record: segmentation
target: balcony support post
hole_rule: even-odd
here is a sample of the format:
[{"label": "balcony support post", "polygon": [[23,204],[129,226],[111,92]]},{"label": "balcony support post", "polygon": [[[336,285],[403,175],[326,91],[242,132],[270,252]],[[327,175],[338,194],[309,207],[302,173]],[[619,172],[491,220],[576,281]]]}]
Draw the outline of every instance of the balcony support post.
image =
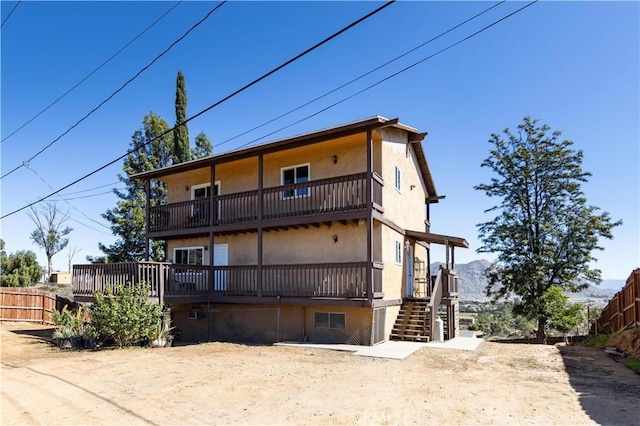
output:
[{"label": "balcony support post", "polygon": [[367,225],[367,254],[366,273],[367,295],[369,302],[373,302],[374,291],[373,272],[373,192],[372,194],[373,188],[372,182],[373,178],[373,148],[372,131],[370,128],[366,133],[366,156],[367,166],[365,183],[366,181],[366,195]]},{"label": "balcony support post", "polygon": [[149,233],[150,208],[150,179],[146,179],[145,184],[146,204],[145,213],[145,260],[148,261],[150,260],[150,246],[149,239],[147,236]]},{"label": "balcony support post", "polygon": [[262,225],[264,209],[263,184],[263,154],[258,155],[258,192],[257,197],[258,205],[257,218],[258,222],[257,233],[257,272],[256,270],[257,278],[257,296],[262,298],[262,275],[263,253],[263,229]]},{"label": "balcony support post", "polygon": [[216,197],[214,197],[215,177],[215,163],[210,164],[210,181],[211,185],[209,201],[209,253],[209,280],[208,286],[209,294],[212,295],[215,287],[215,245],[213,228],[215,224],[215,219],[218,213],[214,210],[216,206]]}]

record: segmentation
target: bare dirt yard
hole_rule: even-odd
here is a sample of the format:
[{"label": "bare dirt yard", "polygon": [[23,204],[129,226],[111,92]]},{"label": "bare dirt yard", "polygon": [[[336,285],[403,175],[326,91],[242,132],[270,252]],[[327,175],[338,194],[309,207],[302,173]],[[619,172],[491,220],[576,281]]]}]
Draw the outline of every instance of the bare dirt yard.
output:
[{"label": "bare dirt yard", "polygon": [[51,328],[27,323],[1,323],[1,424],[266,424],[464,424],[640,424],[640,376],[610,358],[600,349],[488,343],[484,341],[476,351],[470,352],[433,348],[422,349],[403,361],[360,357],[345,352],[277,346],[252,346],[224,343],[210,343],[161,349],[132,348],[90,351],[62,351],[42,339],[51,335]]}]

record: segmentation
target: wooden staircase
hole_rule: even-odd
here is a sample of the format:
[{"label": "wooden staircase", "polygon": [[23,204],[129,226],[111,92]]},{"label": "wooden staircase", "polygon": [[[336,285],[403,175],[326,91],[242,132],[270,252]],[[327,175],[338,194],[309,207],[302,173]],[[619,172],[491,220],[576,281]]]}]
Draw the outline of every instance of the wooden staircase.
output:
[{"label": "wooden staircase", "polygon": [[390,336],[391,340],[398,340],[422,342],[429,342],[431,337],[430,314],[429,299],[419,299],[407,298],[403,303]]}]

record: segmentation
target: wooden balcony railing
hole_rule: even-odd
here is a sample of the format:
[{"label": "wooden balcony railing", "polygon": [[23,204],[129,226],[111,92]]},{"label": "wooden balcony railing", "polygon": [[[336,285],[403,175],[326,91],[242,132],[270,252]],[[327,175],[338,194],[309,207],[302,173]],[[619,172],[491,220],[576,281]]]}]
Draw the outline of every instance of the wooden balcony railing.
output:
[{"label": "wooden balcony railing", "polygon": [[74,265],[72,277],[74,295],[89,297],[96,291],[105,291],[108,286],[116,295],[117,285],[145,281],[151,285],[151,296],[166,299],[188,296],[195,297],[219,296],[314,297],[343,298],[365,298],[367,293],[366,278],[366,262],[284,265],[263,265],[262,270],[262,289],[258,285],[258,269],[256,265],[236,266],[224,266],[180,265],[152,262],[138,263]]},{"label": "wooden balcony railing", "polygon": [[[267,220],[357,210],[365,208],[366,198],[366,173],[360,173],[351,175],[267,188],[263,189],[263,220]],[[248,191],[246,192],[215,196],[213,202],[214,214],[210,215],[211,203],[210,198],[205,198],[151,207],[149,214],[149,232],[156,232],[203,227],[209,227],[213,216],[213,226],[258,221],[258,191]],[[382,206],[382,183],[380,178],[373,180],[373,201]]]}]

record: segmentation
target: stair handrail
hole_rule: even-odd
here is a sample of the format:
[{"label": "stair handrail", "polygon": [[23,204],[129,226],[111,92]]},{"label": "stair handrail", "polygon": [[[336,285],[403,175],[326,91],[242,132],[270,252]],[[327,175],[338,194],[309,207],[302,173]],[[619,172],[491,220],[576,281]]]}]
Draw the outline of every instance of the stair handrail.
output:
[{"label": "stair handrail", "polygon": [[430,312],[429,318],[430,324],[430,340],[433,340],[437,310],[439,306],[442,299],[443,289],[443,279],[447,271],[443,268],[440,268],[437,273],[436,278],[431,291],[431,296],[427,304],[427,308]]}]

